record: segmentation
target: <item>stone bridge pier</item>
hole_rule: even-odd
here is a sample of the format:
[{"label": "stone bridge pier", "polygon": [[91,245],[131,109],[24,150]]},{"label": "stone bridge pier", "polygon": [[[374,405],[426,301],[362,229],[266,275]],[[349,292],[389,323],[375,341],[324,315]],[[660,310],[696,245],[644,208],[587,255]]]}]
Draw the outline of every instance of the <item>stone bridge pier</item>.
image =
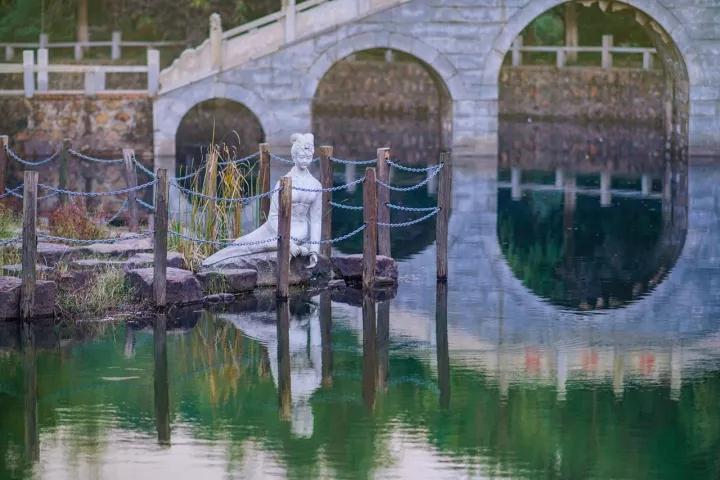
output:
[{"label": "stone bridge pier", "polygon": [[[494,166],[497,158],[498,127],[499,71],[513,41],[532,20],[547,10],[565,2],[561,0],[383,0],[372,10],[316,30],[308,27],[289,40],[274,43],[272,26],[261,27],[255,33],[218,41],[217,56],[207,61],[213,42],[206,42],[192,52],[186,52],[161,74],[161,90],[154,104],[154,146],[156,162],[168,167],[174,165],[176,132],[184,115],[195,105],[205,100],[222,98],[240,102],[256,115],[272,148],[279,153],[289,150],[291,133],[311,130],[313,97],[322,78],[336,62],[356,52],[371,49],[394,49],[414,56],[433,74],[450,99],[452,128],[451,145],[458,155],[489,156],[488,167]],[[682,134],[688,132],[690,154],[720,155],[720,68],[720,5],[700,0],[625,0],[622,7],[635,9],[639,28],[645,29],[655,41],[658,54],[666,72],[673,77],[671,88],[677,97],[676,105],[664,115],[672,115],[672,129]],[[309,22],[339,15],[355,5],[355,0],[333,0],[302,13]]]}]

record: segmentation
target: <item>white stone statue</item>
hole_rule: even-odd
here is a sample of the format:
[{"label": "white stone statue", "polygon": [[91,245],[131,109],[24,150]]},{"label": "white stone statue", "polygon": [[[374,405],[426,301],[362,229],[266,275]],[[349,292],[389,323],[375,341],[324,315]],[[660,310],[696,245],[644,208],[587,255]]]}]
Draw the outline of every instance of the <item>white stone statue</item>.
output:
[{"label": "white stone statue", "polygon": [[[303,241],[319,242],[321,233],[322,196],[320,191],[321,183],[309,172],[308,168],[314,157],[314,135],[309,134],[292,134],[291,154],[295,166],[284,176],[292,178],[292,186],[317,191],[303,191],[294,189],[291,193],[292,205],[291,236],[299,241],[290,240],[290,253],[292,257],[309,256],[310,258],[307,268],[315,267],[319,250],[319,243],[309,243],[303,246]],[[252,232],[237,239],[231,244],[205,259],[201,266],[208,268],[221,268],[224,262],[242,256],[277,250],[277,241],[271,241],[255,244],[263,240],[275,239],[278,235],[278,191],[272,195],[268,220]],[[275,189],[280,188],[277,182]]]}]

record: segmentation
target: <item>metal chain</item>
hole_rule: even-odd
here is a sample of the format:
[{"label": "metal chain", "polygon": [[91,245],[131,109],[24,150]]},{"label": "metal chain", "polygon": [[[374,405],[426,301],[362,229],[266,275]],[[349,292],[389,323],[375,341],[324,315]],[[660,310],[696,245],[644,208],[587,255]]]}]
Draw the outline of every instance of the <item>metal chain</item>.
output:
[{"label": "metal chain", "polygon": [[259,199],[273,195],[275,192],[279,192],[282,188],[277,188],[264,193],[252,196],[240,198],[231,198],[211,196],[186,188],[180,185],[174,180],[171,183],[181,191],[193,196],[217,202],[223,202],[230,203],[237,202],[247,204],[251,201]]},{"label": "metal chain", "polygon": [[144,184],[119,190],[104,192],[83,192],[67,190],[43,184],[37,184],[40,187],[55,193],[53,194],[63,194],[71,196],[89,197],[110,196],[120,195],[144,189],[153,185],[158,181],[156,179]]},{"label": "metal chain", "polygon": [[435,169],[443,168],[441,167],[445,164],[443,163],[426,167],[408,167],[395,162],[387,158],[386,162],[390,165],[400,170],[416,173],[420,173],[429,172]]},{"label": "metal chain", "polygon": [[11,189],[5,189],[5,193],[4,193],[0,195],[0,199],[3,199],[9,196],[18,196],[22,199],[22,196],[17,194],[17,191],[23,188],[24,184],[21,184]]},{"label": "metal chain", "polygon": [[117,243],[123,241],[133,240],[146,238],[153,234],[153,231],[149,231],[138,235],[126,237],[120,237],[104,239],[88,240],[56,236],[39,233],[36,235],[40,238],[62,242],[82,244],[108,244]]},{"label": "metal chain", "polygon": [[103,159],[83,154],[73,149],[68,149],[68,152],[72,155],[80,159],[88,161],[97,163],[110,164],[116,164],[124,162],[124,158],[114,159]]},{"label": "metal chain", "polygon": [[378,184],[390,190],[395,191],[409,191],[417,189],[425,185],[440,171],[441,167],[437,166],[434,170],[430,171],[430,173],[427,178],[417,184],[407,187],[399,187],[388,184],[380,180],[376,180]]},{"label": "metal chain", "polygon": [[295,190],[309,192],[331,192],[341,190],[360,183],[364,181],[366,177],[362,177],[352,182],[346,184],[333,187],[314,189],[305,188],[301,187],[297,187],[293,186],[292,189]]},{"label": "metal chain", "polygon": [[342,159],[335,157],[330,157],[331,161],[336,163],[354,165],[368,165],[373,164],[377,162],[377,159],[363,160],[348,160]]},{"label": "metal chain", "polygon": [[128,205],[128,200],[126,199],[123,203],[119,210],[109,219],[104,222],[105,224],[109,224],[113,222],[115,220],[127,209]]},{"label": "metal chain", "polygon": [[217,166],[222,166],[230,164],[234,164],[243,163],[253,159],[259,156],[259,152],[255,152],[255,153],[249,155],[241,158],[239,159],[234,159],[225,161],[217,162]]},{"label": "metal chain", "polygon": [[2,246],[17,242],[22,240],[22,238],[18,236],[19,237],[16,237],[5,239],[0,240],[0,246]]},{"label": "metal chain", "polygon": [[136,158],[134,152],[132,155],[132,159],[136,166],[144,173],[152,178],[156,177],[155,173],[147,168],[139,162]]},{"label": "metal chain", "polygon": [[366,224],[362,224],[362,225],[353,231],[349,233],[342,236],[331,239],[315,241],[303,240],[292,237],[290,238],[299,244],[318,244],[335,243],[343,241],[348,239],[357,234],[366,228]]},{"label": "metal chain", "polygon": [[432,206],[434,207],[408,207],[401,205],[386,203],[385,205],[389,208],[396,210],[402,211],[413,212],[424,212],[431,211],[439,207]]},{"label": "metal chain", "polygon": [[175,177],[176,182],[177,181],[184,181],[188,179],[192,178],[196,176],[205,169],[206,165],[202,165],[201,167],[196,170],[196,171],[186,175],[179,177]]},{"label": "metal chain", "polygon": [[433,211],[427,214],[420,218],[405,222],[393,223],[378,222],[377,225],[383,227],[397,228],[410,226],[421,222],[425,220],[430,218],[435,215],[440,211],[440,207],[436,207]]},{"label": "metal chain", "polygon": [[231,239],[213,240],[206,240],[186,235],[179,232],[173,231],[168,231],[169,234],[183,239],[197,243],[210,244],[217,246],[226,246],[230,245],[235,246],[251,246],[263,244],[272,242],[277,240],[279,237],[270,238],[252,242],[240,243],[236,243],[236,241]]},{"label": "metal chain", "polygon": [[154,206],[149,204],[138,198],[136,198],[136,202],[143,207],[151,211],[155,211],[155,207]]},{"label": "metal chain", "polygon": [[290,159],[287,159],[285,158],[272,153],[270,153],[270,158],[273,160],[277,160],[286,163],[290,164],[294,164],[294,161]]},{"label": "metal chain", "polygon": [[359,211],[363,210],[364,206],[359,206],[347,205],[339,203],[333,202],[331,200],[330,204],[331,206],[339,208],[349,210]]},{"label": "metal chain", "polygon": [[56,159],[60,153],[59,150],[46,159],[35,162],[24,160],[7,145],[5,145],[5,149],[8,155],[13,159],[22,164],[30,166],[39,166],[47,163],[52,161]]}]

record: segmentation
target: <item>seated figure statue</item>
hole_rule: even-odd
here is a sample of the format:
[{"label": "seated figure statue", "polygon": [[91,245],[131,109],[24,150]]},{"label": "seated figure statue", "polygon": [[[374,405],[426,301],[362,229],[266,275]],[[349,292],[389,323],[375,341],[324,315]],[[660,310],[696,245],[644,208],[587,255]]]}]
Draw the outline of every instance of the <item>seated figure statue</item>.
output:
[{"label": "seated figure statue", "polygon": [[[292,208],[290,252],[292,257],[303,256],[310,256],[307,268],[315,267],[319,250],[319,243],[310,243],[303,245],[304,241],[316,242],[320,241],[322,207],[321,183],[309,172],[308,168],[314,157],[314,135],[309,134],[295,134],[291,136],[292,144],[291,153],[294,165],[285,176],[292,179],[293,192],[291,192]],[[208,268],[222,267],[225,262],[241,256],[277,250],[277,242],[269,240],[278,237],[278,191],[272,194],[269,216],[266,222],[252,232],[237,239],[231,244],[203,260],[202,266]],[[296,190],[296,187],[315,191]],[[275,186],[276,191],[279,187],[279,181]]]}]

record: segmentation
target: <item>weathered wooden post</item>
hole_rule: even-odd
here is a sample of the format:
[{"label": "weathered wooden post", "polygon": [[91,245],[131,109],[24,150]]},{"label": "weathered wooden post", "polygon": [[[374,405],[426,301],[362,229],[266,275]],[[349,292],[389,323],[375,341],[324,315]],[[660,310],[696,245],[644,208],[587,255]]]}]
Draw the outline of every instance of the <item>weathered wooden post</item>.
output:
[{"label": "weathered wooden post", "polygon": [[289,43],[295,40],[296,32],[296,0],[282,0],[283,8],[285,15],[285,42]]},{"label": "weathered wooden post", "polygon": [[446,281],[448,274],[448,239],[449,221],[452,204],[452,167],[451,156],[449,152],[442,152],[440,155],[440,160],[442,167],[439,173],[438,200],[438,205],[439,209],[437,216],[436,224],[437,278],[440,281]]},{"label": "weathered wooden post", "polygon": [[[390,148],[378,148],[376,154],[377,176],[377,180],[387,184],[390,182],[390,166],[388,162],[390,155]],[[377,201],[378,207],[377,222],[382,223],[389,223],[390,219],[390,210],[387,205],[390,200],[390,190],[386,188],[379,188],[377,191]],[[378,255],[391,256],[390,227],[380,227],[378,230]]]},{"label": "weathered wooden post", "polygon": [[[59,187],[66,190],[68,189],[69,171],[68,173],[69,150],[71,147],[71,139],[65,138],[62,143],[60,156],[59,175],[58,182],[59,180]],[[61,194],[59,198],[62,204],[66,204],[69,199],[69,196],[65,194]]]},{"label": "weathered wooden post", "polygon": [[213,70],[219,70],[222,66],[222,49],[223,35],[221,19],[220,15],[217,13],[213,13],[210,17],[210,30],[209,35],[210,47],[211,63]]},{"label": "weathered wooden post", "polygon": [[287,299],[289,292],[290,243],[291,230],[292,188],[292,179],[289,177],[282,177],[280,181],[279,204],[278,232],[277,265],[277,297],[281,299]]},{"label": "weathered wooden post", "polygon": [[156,175],[155,196],[154,203],[155,207],[154,228],[154,261],[153,284],[153,297],[156,306],[162,308],[166,306],[167,258],[168,224],[168,187],[167,170],[162,168],[157,170]]},{"label": "weathered wooden post", "polygon": [[121,31],[112,31],[111,48],[111,60],[117,60],[121,58],[121,43],[122,35]]},{"label": "weathered wooden post", "polygon": [[[333,171],[331,159],[333,152],[333,146],[320,146],[320,177],[322,188],[328,189],[333,187]],[[326,190],[322,192],[322,209],[321,240],[330,240],[332,237],[332,211],[330,203],[332,200],[332,192]],[[328,242],[320,244],[320,255],[330,258],[332,250],[332,244]]]},{"label": "weathered wooden post", "polygon": [[[257,189],[259,194],[264,194],[270,191],[270,153],[269,144],[265,143],[261,143],[259,146],[259,165]],[[257,226],[267,221],[269,214],[271,198],[267,197],[263,197],[260,201],[260,208],[258,217]]]},{"label": "weathered wooden post", "polygon": [[612,68],[613,63],[612,54],[610,50],[613,46],[613,35],[602,35],[602,40],[601,65],[603,69],[608,69]]},{"label": "weathered wooden post", "polygon": [[155,49],[147,49],[147,65],[148,69],[147,78],[148,96],[154,96],[158,93],[159,87],[160,63],[160,57],[159,50]]},{"label": "weathered wooden post", "polygon": [[37,241],[36,224],[37,202],[38,171],[24,171],[23,209],[22,240],[22,261],[20,311],[22,319],[27,320],[33,315],[34,298],[37,276],[36,272],[37,256]]},{"label": "weathered wooden post", "polygon": [[[137,186],[137,172],[134,160],[134,149],[124,148],[122,151],[124,163],[127,188],[132,189]],[[130,232],[137,232],[139,228],[137,198],[137,191],[131,191],[127,195],[128,209],[129,219],[128,224]]]},{"label": "weathered wooden post", "polygon": [[0,195],[5,194],[6,183],[7,161],[8,160],[7,155],[5,148],[7,145],[9,148],[9,136],[5,135],[0,135]]},{"label": "weathered wooden post", "polygon": [[523,38],[520,34],[512,43],[512,66],[518,66],[522,65],[522,53],[521,49],[523,46]]},{"label": "weathered wooden post", "polygon": [[48,91],[48,48],[40,48],[37,52],[37,63],[38,67],[37,76],[37,88],[39,92],[44,92]]},{"label": "weathered wooden post", "polygon": [[24,94],[26,98],[33,98],[35,88],[34,69],[34,50],[23,50],[23,76]]},{"label": "weathered wooden post", "polygon": [[365,179],[363,183],[363,208],[365,228],[363,234],[363,290],[371,290],[375,282],[377,243],[377,192],[376,173],[375,168],[366,168]]}]

